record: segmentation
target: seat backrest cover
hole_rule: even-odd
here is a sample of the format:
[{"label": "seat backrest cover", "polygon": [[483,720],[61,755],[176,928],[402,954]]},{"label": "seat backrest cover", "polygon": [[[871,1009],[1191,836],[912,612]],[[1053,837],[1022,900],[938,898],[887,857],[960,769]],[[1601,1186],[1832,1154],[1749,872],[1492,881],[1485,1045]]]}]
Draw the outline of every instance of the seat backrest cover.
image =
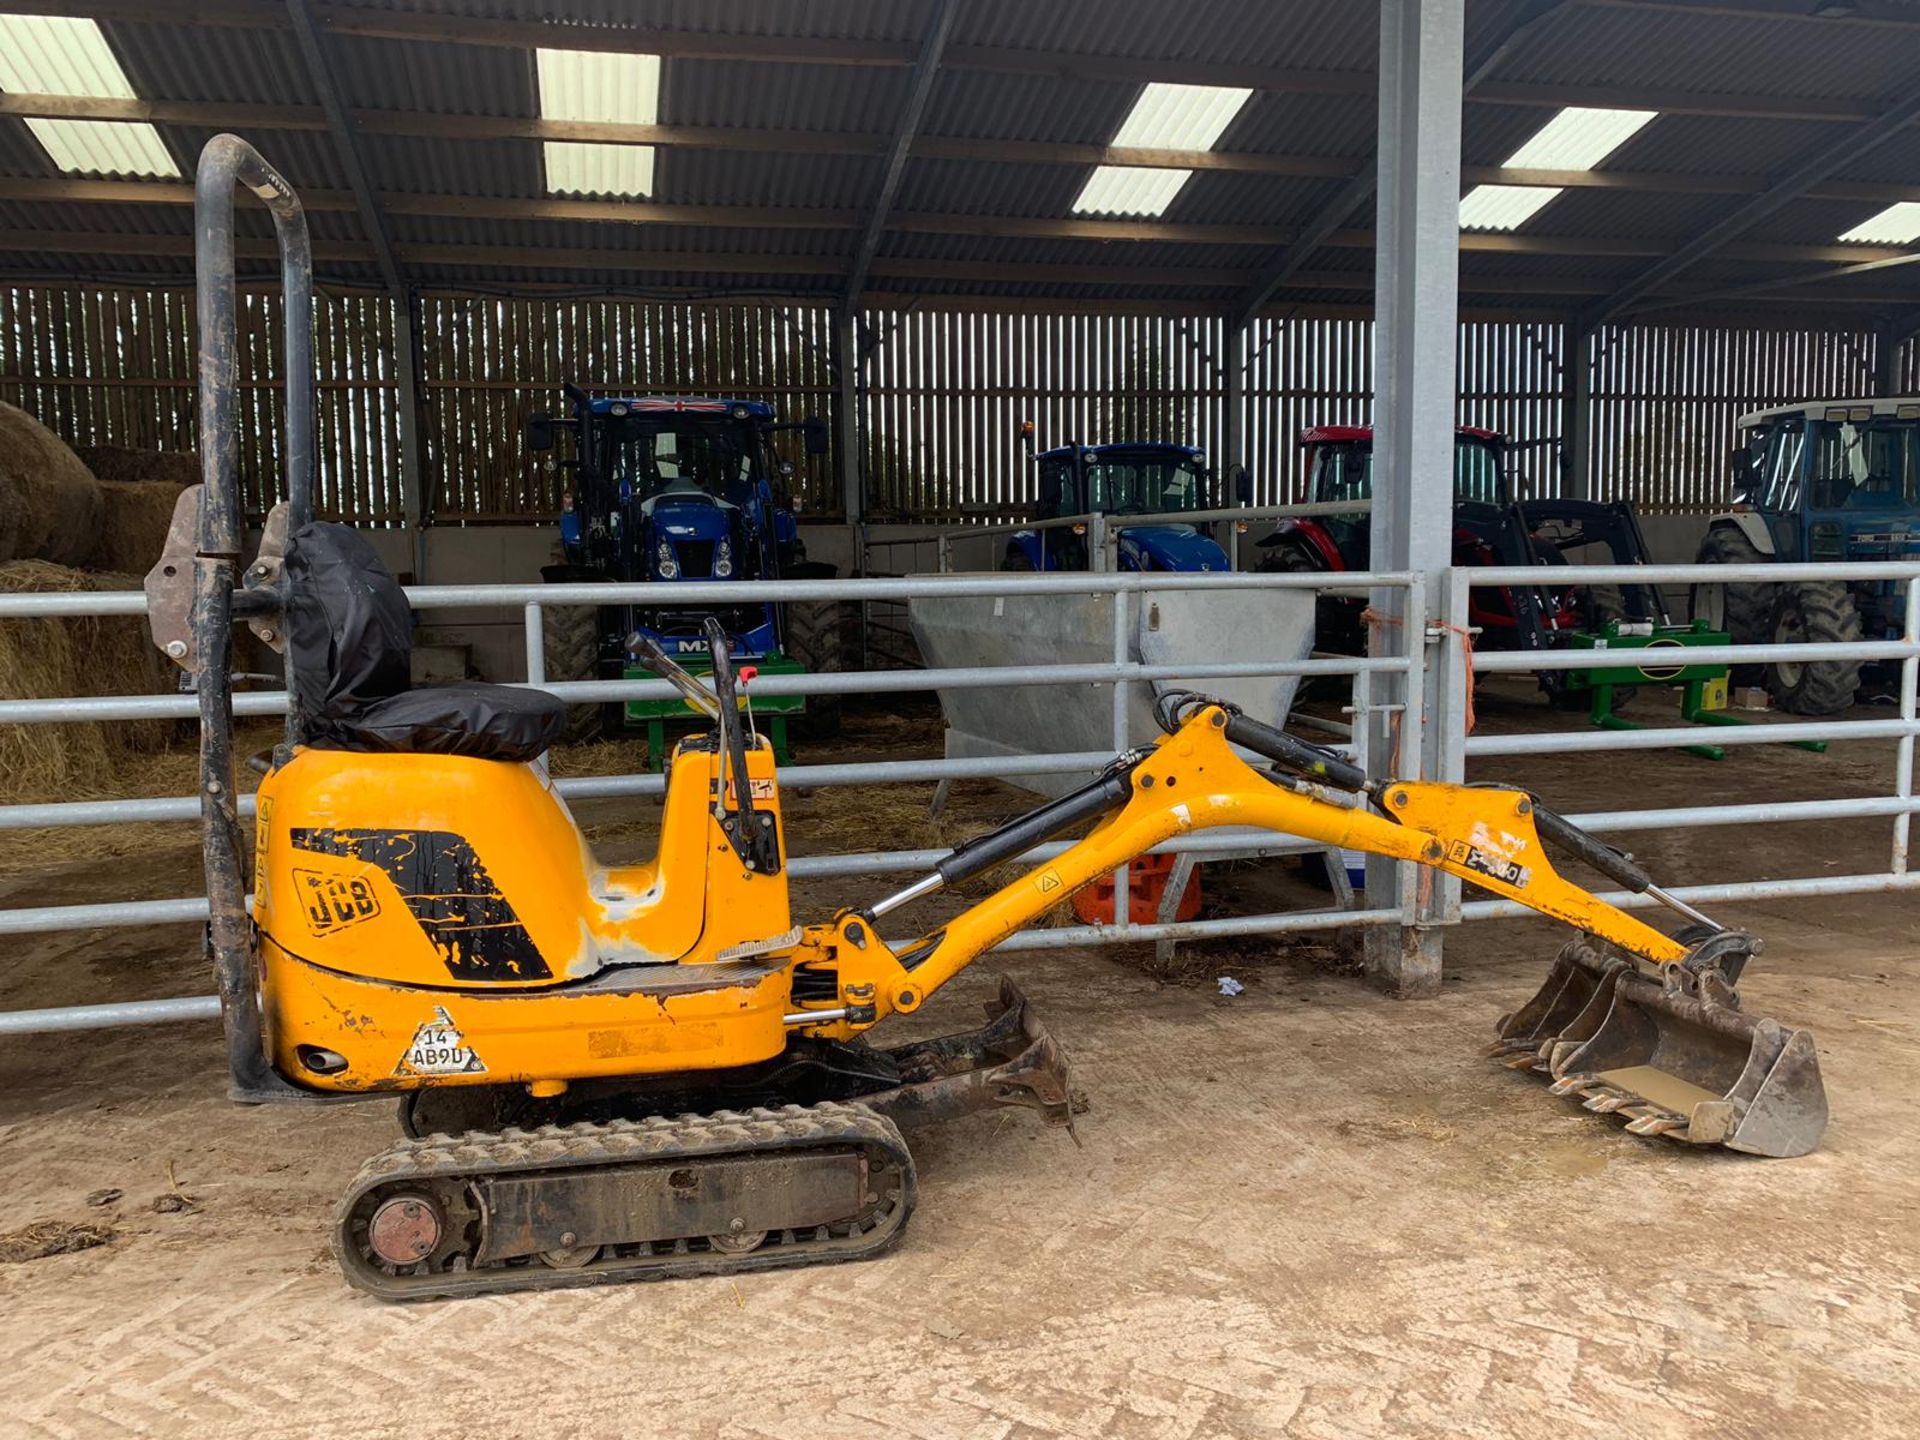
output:
[{"label": "seat backrest cover", "polygon": [[314,742],[326,744],[369,706],[410,689],[412,617],[403,592],[370,544],[350,526],[312,521],[290,536],[283,555],[288,588],[286,657],[305,734]]}]

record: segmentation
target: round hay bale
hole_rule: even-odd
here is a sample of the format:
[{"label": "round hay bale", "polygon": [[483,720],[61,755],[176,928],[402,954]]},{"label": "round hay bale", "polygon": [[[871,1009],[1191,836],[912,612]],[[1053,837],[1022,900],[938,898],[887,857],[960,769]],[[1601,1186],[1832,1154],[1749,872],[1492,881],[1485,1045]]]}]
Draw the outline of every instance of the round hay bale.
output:
[{"label": "round hay bale", "polygon": [[[0,699],[41,699],[171,692],[172,668],[151,644],[143,616],[11,618],[0,622]],[[170,744],[181,727],[176,721],[153,720],[0,726],[0,792],[15,800],[100,797],[115,794],[117,774],[139,759]],[[138,589],[142,581],[133,575],[89,573],[45,562],[29,560],[0,564],[0,592],[57,591],[116,591]]]},{"label": "round hay bale", "polygon": [[0,489],[11,489],[19,516],[9,559],[40,559],[67,566],[82,564],[97,541],[103,504],[97,480],[63,440],[19,408],[0,401]]},{"label": "round hay bale", "polygon": [[75,447],[75,454],[101,482],[165,483],[181,487],[197,483],[200,478],[198,456],[190,451],[142,450],[116,446]]},{"label": "round hay bale", "polygon": [[170,483],[104,479],[100,481],[104,509],[96,544],[85,562],[86,569],[142,576],[157,562],[164,547],[175,506],[183,487]]}]

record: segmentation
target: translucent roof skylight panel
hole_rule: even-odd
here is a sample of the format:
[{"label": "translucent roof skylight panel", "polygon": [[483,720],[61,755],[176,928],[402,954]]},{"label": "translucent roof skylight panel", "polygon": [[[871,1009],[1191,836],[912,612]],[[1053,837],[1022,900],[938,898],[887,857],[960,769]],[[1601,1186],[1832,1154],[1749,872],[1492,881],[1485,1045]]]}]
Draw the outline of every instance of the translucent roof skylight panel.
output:
[{"label": "translucent roof skylight panel", "polygon": [[69,175],[175,177],[181,173],[153,126],[145,123],[29,118],[26,124],[60,170]]},{"label": "translucent roof skylight panel", "polygon": [[654,191],[655,147],[646,146],[544,141],[547,189],[556,195],[647,197]]},{"label": "translucent roof skylight panel", "polygon": [[1895,203],[1837,237],[1841,242],[1889,244],[1908,244],[1920,239],[1920,202],[1905,201]]},{"label": "translucent roof skylight panel", "polygon": [[1657,116],[1658,111],[1566,107],[1505,161],[1507,167],[1570,170],[1590,170]]},{"label": "translucent roof skylight panel", "polygon": [[1141,167],[1098,166],[1094,169],[1073,205],[1074,212],[1086,214],[1137,215],[1162,215],[1193,172],[1182,169],[1153,169]]},{"label": "translucent roof skylight panel", "polygon": [[0,90],[16,93],[38,93],[101,98],[135,99],[137,95],[94,20],[52,16],[0,14]]},{"label": "translucent roof skylight panel", "polygon": [[1506,231],[1516,229],[1562,192],[1556,187],[1481,185],[1476,187],[1463,198],[1460,205],[1460,227],[1464,230]]},{"label": "translucent roof skylight panel", "polygon": [[[651,125],[658,122],[660,58],[656,55],[538,49],[535,53],[541,115],[550,119]],[[608,145],[573,142],[546,142],[543,146],[548,192],[559,195],[651,196],[654,186],[655,154],[652,146]]]},{"label": "translucent roof skylight panel", "polygon": [[536,55],[541,115],[550,119],[645,124],[657,124],[661,63],[658,55],[538,49]]},{"label": "translucent roof skylight panel", "polygon": [[1252,94],[1251,89],[1153,82],[1146,86],[1111,141],[1114,146],[1144,148],[1209,150]]}]

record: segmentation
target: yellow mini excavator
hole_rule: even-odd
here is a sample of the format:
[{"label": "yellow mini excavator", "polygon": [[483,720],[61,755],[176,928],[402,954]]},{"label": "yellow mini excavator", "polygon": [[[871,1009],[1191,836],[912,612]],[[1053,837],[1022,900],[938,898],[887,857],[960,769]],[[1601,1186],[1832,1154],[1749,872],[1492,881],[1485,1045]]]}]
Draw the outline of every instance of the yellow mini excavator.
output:
[{"label": "yellow mini excavator", "polygon": [[[1438,868],[1578,929],[1537,998],[1502,1024],[1501,1053],[1647,1134],[1780,1156],[1817,1144],[1826,1110],[1810,1036],[1740,1012],[1733,984],[1756,943],[1687,910],[1621,856],[1514,789],[1370,780],[1344,759],[1197,694],[1161,696],[1162,739],[1121,757],[1084,788],[952,851],[924,878],[870,905],[794,924],[772,747],[752,730],[722,632],[710,631],[711,677],[697,679],[642,642],[637,657],[675,685],[712,727],[673,750],[655,857],[634,867],[598,863],[536,761],[564,726],[561,702],[531,687],[408,685],[411,620],[405,596],[360,535],[310,518],[310,375],[288,325],[289,500],[269,517],[257,558],[244,561],[237,477],[231,199],[236,180],[268,203],[280,234],[293,315],[306,263],[298,200],[252,148],[228,135],[210,142],[199,173],[202,483],[183,496],[166,553],[147,580],[155,642],[193,676],[199,699],[209,950],[222,1001],[234,1099],[246,1102],[397,1096],[407,1137],[367,1162],[339,1204],[333,1245],[351,1284],[391,1300],[769,1268],[876,1256],[898,1240],[916,1199],[913,1162],[896,1123],[1016,1105],[1068,1124],[1071,1103],[1063,1054],[1008,983],[980,1031],[886,1049],[865,1039],[889,1015],[913,1012],[966,966],[1072,893],[1155,846],[1209,826],[1254,826]],[[253,845],[242,844],[235,793],[230,653],[239,622],[284,654],[291,705],[286,740],[262,759]],[[911,903],[1083,828],[1082,838],[927,933],[899,941],[882,932]],[[1688,916],[1700,933],[1673,939],[1556,874],[1542,840]]]}]

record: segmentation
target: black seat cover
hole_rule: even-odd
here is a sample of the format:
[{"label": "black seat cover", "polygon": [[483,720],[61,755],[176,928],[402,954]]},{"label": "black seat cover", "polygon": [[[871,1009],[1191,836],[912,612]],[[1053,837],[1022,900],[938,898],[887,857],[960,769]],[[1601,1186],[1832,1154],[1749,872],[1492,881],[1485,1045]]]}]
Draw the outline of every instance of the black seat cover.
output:
[{"label": "black seat cover", "polygon": [[284,553],[288,584],[287,661],[307,742],[317,747],[368,752],[416,752],[521,762],[536,758],[565,733],[565,703],[543,691],[477,683],[415,689],[410,686],[412,617],[401,589],[367,541],[347,525],[312,521],[289,538]]}]

